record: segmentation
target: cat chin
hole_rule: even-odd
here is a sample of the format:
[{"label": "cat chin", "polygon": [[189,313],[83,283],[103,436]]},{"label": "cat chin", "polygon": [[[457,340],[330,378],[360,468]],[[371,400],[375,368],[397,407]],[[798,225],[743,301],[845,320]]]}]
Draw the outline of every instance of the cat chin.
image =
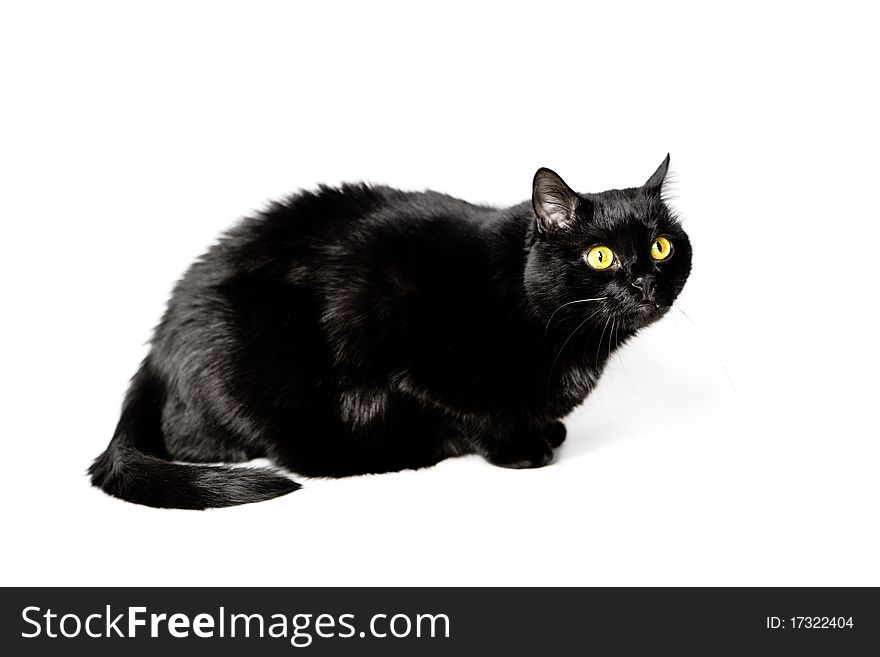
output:
[{"label": "cat chin", "polygon": [[616,317],[620,321],[622,326],[631,330],[637,330],[645,327],[657,321],[667,313],[670,307],[662,305],[658,306],[643,304],[628,312],[614,313],[613,317]]}]

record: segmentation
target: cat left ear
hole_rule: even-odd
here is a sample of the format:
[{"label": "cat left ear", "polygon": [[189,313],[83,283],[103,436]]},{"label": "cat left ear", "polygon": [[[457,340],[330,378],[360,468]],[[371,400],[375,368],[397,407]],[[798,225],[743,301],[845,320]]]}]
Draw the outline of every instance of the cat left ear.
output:
[{"label": "cat left ear", "polygon": [[532,203],[537,219],[538,230],[543,233],[569,225],[574,219],[579,197],[564,181],[558,174],[547,168],[541,168],[534,175]]},{"label": "cat left ear", "polygon": [[670,160],[670,156],[669,153],[658,168],[644,185],[644,187],[661,189],[666,177]]}]

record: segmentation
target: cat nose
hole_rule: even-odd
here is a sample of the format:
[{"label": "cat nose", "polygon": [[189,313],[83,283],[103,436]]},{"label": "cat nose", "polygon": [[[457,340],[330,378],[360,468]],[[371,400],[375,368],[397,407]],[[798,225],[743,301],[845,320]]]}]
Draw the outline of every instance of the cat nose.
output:
[{"label": "cat nose", "polygon": [[641,292],[644,300],[649,301],[653,301],[655,292],[655,280],[653,275],[649,274],[647,275],[638,277],[633,281],[630,284]]}]

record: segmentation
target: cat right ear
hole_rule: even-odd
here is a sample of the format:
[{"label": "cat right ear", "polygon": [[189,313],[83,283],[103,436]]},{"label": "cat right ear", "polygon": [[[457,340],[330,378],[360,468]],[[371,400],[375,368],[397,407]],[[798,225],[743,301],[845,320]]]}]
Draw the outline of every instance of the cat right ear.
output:
[{"label": "cat right ear", "polygon": [[670,155],[668,154],[661,164],[644,185],[644,187],[657,190],[661,190],[666,178],[670,161]]},{"label": "cat right ear", "polygon": [[532,202],[537,221],[538,232],[545,233],[570,225],[574,220],[579,197],[564,181],[558,174],[547,168],[540,168],[534,176]]}]

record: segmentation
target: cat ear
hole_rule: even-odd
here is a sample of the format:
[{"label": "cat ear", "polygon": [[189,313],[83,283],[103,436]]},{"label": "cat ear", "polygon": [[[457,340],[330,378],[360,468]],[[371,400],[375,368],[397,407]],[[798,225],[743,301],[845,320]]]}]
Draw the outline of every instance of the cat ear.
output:
[{"label": "cat ear", "polygon": [[655,187],[659,190],[662,186],[666,177],[670,160],[670,156],[668,153],[666,157],[658,168],[645,184],[644,187],[650,188]]},{"label": "cat ear", "polygon": [[570,224],[574,219],[579,197],[564,181],[558,174],[547,168],[540,168],[534,176],[532,202],[537,219],[538,230],[543,233],[559,228],[563,228]]}]

